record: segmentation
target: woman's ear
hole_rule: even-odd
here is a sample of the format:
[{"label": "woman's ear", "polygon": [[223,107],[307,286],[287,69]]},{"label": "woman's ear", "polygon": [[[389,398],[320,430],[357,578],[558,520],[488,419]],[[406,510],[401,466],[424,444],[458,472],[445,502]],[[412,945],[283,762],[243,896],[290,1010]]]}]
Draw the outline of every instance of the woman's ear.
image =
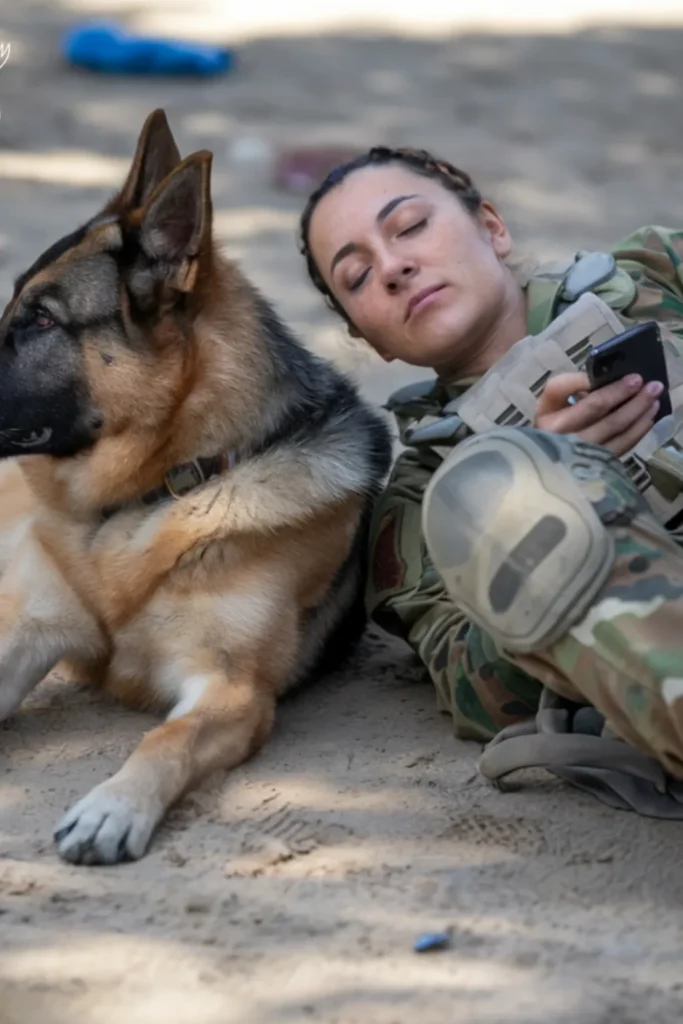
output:
[{"label": "woman's ear", "polygon": [[512,252],[513,243],[510,233],[502,216],[491,202],[483,201],[478,213],[478,219],[490,242],[497,256],[503,260]]}]

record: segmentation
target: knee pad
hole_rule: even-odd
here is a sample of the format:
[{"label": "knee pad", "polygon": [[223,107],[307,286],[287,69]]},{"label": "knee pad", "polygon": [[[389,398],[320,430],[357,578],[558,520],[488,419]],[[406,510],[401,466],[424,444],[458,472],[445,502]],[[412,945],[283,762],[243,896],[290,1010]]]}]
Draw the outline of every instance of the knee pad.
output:
[{"label": "knee pad", "polygon": [[623,472],[620,463],[604,449],[567,436],[555,435],[529,428],[505,429],[478,434],[459,444],[436,471],[425,492],[421,519],[427,550],[451,597],[471,620],[487,632],[505,650],[523,653],[541,650],[559,639],[586,613],[609,576],[615,557],[614,540],[604,523],[632,521],[644,501]]}]

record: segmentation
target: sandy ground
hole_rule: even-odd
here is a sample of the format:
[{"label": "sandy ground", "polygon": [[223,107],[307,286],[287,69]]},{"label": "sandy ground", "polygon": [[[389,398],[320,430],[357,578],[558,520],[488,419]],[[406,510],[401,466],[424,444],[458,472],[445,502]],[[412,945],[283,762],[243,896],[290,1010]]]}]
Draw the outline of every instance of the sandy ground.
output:
[{"label": "sandy ground", "polygon": [[[2,730],[0,809],[0,1021],[4,1024],[157,1024],[300,1024],[444,1024],[449,1021],[590,1024],[680,1021],[683,1011],[680,845],[683,825],[647,821],[609,809],[543,775],[531,776],[516,792],[492,792],[474,773],[477,746],[454,741],[448,721],[435,711],[432,690],[403,646],[372,630],[351,669],[286,702],[268,749],[229,777],[214,778],[174,812],[143,862],[113,869],[76,869],[59,862],[51,842],[52,826],[67,806],[119,766],[152,720],[62,684],[46,683]],[[165,105],[183,151],[207,146],[215,152],[214,193],[219,229],[230,249],[311,345],[358,374],[370,396],[380,400],[412,371],[382,366],[348,341],[305,282],[293,240],[299,200],[273,191],[264,144],[407,142],[434,148],[469,168],[500,203],[524,246],[550,256],[611,241],[642,222],[682,223],[681,27],[648,28],[645,5],[620,6],[639,25],[568,32],[590,9],[577,1],[545,15],[550,34],[535,33],[528,7],[490,1],[449,19],[434,5],[395,4],[405,36],[391,36],[389,3],[321,6],[293,3],[286,34],[272,34],[262,4],[248,4],[231,18],[228,4],[110,4],[98,10],[125,14],[131,24],[240,40],[240,70],[214,83],[104,80],[65,69],[59,60],[59,33],[94,3],[53,4],[2,0],[0,38],[13,48],[0,74],[0,231],[6,238],[0,265],[0,293],[7,297],[13,276],[50,242],[88,217],[120,181],[148,110]],[[422,957],[411,951],[419,932],[452,926],[452,948]],[[505,33],[474,32],[475,17],[505,16]],[[682,17],[678,1],[648,7],[653,22]],[[359,35],[339,30],[345,12],[375,26]],[[613,19],[616,5],[591,4],[593,22]]]}]

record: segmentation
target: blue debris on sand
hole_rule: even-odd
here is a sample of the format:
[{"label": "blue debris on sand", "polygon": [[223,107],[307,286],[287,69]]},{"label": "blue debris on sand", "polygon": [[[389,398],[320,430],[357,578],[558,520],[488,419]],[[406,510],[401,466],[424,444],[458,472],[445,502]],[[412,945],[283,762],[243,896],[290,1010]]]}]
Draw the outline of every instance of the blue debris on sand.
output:
[{"label": "blue debris on sand", "polygon": [[430,952],[440,950],[447,948],[450,944],[452,936],[452,929],[447,929],[446,931],[440,932],[425,933],[419,936],[415,942],[413,948],[415,952],[419,953]]},{"label": "blue debris on sand", "polygon": [[209,76],[223,73],[233,68],[234,56],[230,49],[161,38],[138,36],[125,32],[120,26],[106,22],[92,22],[75,26],[63,38],[63,55],[69,63],[93,71],[112,74]]}]

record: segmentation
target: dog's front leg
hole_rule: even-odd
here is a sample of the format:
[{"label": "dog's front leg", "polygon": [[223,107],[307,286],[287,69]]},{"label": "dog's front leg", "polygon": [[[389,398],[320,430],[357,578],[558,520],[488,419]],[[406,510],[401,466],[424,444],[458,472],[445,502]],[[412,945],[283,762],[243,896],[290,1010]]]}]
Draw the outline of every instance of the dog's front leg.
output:
[{"label": "dog's front leg", "polygon": [[0,721],[13,714],[31,690],[64,658],[94,660],[106,654],[106,641],[98,625],[37,541],[28,535],[19,545],[0,583]]},{"label": "dog's front leg", "polygon": [[110,864],[142,857],[156,828],[172,804],[210,772],[237,766],[260,748],[270,733],[274,717],[275,697],[258,686],[255,677],[247,673],[238,678],[217,674],[190,676],[185,682],[182,696],[164,724],[150,731],[122,768],[110,779],[96,787],[64,816],[55,833],[60,855],[69,862],[85,864]]}]

